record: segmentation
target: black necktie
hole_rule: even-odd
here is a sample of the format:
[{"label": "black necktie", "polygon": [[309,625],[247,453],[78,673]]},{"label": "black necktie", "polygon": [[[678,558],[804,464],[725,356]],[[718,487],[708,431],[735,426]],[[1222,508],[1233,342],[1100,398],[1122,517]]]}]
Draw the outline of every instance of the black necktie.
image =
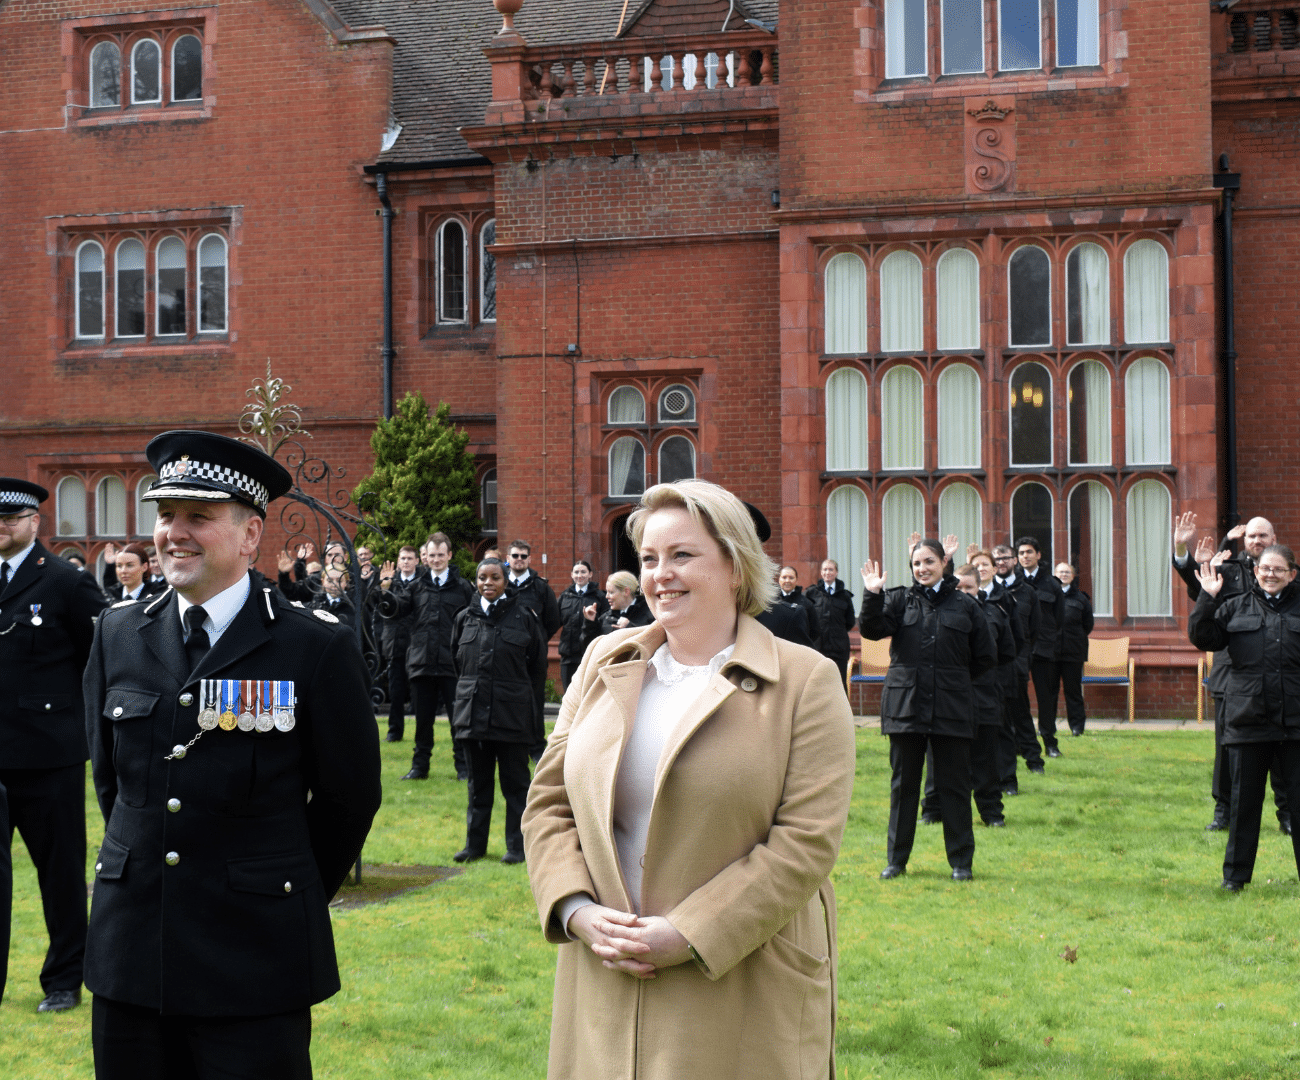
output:
[{"label": "black necktie", "polygon": [[6,561],[0,564],[0,594],[4,591],[7,586],[10,576],[11,568],[9,563]]},{"label": "black necktie", "polygon": [[185,650],[189,665],[189,669],[192,673],[211,648],[208,634],[202,625],[208,616],[205,609],[198,605],[190,607],[185,613],[184,621],[188,634],[185,644]]}]

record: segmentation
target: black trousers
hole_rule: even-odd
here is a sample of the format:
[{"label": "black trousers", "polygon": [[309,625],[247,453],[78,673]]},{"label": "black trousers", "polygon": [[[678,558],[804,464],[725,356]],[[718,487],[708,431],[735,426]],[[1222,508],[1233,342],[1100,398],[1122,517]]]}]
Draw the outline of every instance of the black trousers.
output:
[{"label": "black trousers", "polygon": [[547,746],[547,741],[545,731],[545,684],[547,677],[547,669],[543,668],[541,674],[534,682],[533,688],[534,694],[534,726],[532,744],[528,749],[529,756],[534,762],[539,761]]},{"label": "black trousers", "polygon": [[1038,708],[1038,730],[1043,742],[1044,750],[1057,747],[1056,728],[1056,719],[1061,680],[1058,662],[1054,660],[1035,657],[1031,661],[1031,668]]},{"label": "black trousers", "polygon": [[561,693],[566,691],[581,663],[581,657],[573,660],[565,659],[561,659],[560,667]]},{"label": "black trousers", "polygon": [[[1229,757],[1222,743],[1225,722],[1224,713],[1224,704],[1221,694],[1213,697],[1215,713],[1215,754],[1212,778],[1212,795],[1215,801],[1214,819],[1226,822],[1230,819],[1232,784]],[[1275,759],[1269,771],[1269,779],[1273,794],[1277,820],[1283,824],[1289,817],[1289,806],[1285,782],[1281,776],[1279,762]]]},{"label": "black trousers", "polygon": [[0,782],[7,790],[10,830],[5,833],[11,842],[13,828],[19,832],[35,864],[50,943],[39,979],[45,994],[60,990],[75,991],[81,987],[87,925],[85,791],[85,765],[79,764],[53,769],[0,769]]},{"label": "black trousers", "polygon": [[888,839],[888,863],[906,867],[914,843],[923,769],[928,744],[934,747],[934,773],[948,861],[953,868],[971,868],[975,846],[972,826],[970,768],[970,739],[916,734],[890,734],[891,794]]},{"label": "black trousers", "polygon": [[[1286,791],[1289,805],[1300,805],[1300,747],[1298,740],[1260,743],[1232,744],[1227,746],[1232,782],[1231,807],[1228,838],[1223,867],[1223,880],[1244,883],[1251,882],[1257,850],[1266,779],[1272,767],[1278,766],[1282,785]],[[1298,871],[1300,873],[1300,830],[1293,830],[1292,843]]]},{"label": "black trousers", "polygon": [[[434,741],[435,720],[440,706],[446,711],[450,723],[455,699],[456,681],[455,676],[412,677],[410,684],[416,719],[412,768],[422,772],[428,772]],[[467,770],[462,744],[453,737],[453,758],[458,777],[466,774]]]},{"label": "black trousers", "polygon": [[836,655],[826,654],[836,665],[839,671],[840,684],[845,687],[847,694],[847,685],[846,680],[849,655]]},{"label": "black trousers", "polygon": [[394,656],[389,665],[388,691],[389,697],[388,734],[395,739],[401,739],[404,735],[407,705],[410,694],[410,685],[407,674],[404,656]]},{"label": "black trousers", "polygon": [[6,787],[0,783],[0,1000],[2,1002],[6,983],[12,912],[12,880],[11,835]]},{"label": "black trousers", "polygon": [[[970,765],[972,792],[976,807],[983,821],[988,822],[1004,818],[1002,792],[998,773],[999,725],[979,724],[970,747]],[[921,810],[923,817],[940,819],[942,815],[935,779],[934,752],[932,744],[926,751],[926,775]]]},{"label": "black trousers", "polygon": [[[1028,766],[1042,766],[1044,761],[1036,733],[1028,696],[1028,675],[1021,675],[1017,668],[1017,694],[1006,701],[1007,715],[1012,741],[1018,754],[1024,757]],[[1013,757],[1013,767],[1009,779],[1005,774],[1002,778],[1005,787],[1016,787]]]},{"label": "black trousers", "polygon": [[499,767],[501,789],[506,803],[505,839],[508,852],[523,853],[521,822],[531,778],[529,767],[529,745],[522,743],[468,739],[462,741],[468,758],[469,772],[466,850],[476,854],[486,853],[488,843],[496,784],[496,772]]},{"label": "black trousers", "polygon": [[92,1008],[92,1040],[96,1080],[312,1080],[310,1053],[311,1019],[309,1007],[273,1016],[238,1017],[200,1017],[162,1014],[157,1010],[119,1002],[95,995]]},{"label": "black trousers", "polygon": [[1081,733],[1086,729],[1086,711],[1081,680],[1083,668],[1083,661],[1062,661],[1058,662],[1061,685],[1065,696],[1067,721],[1072,732]]}]

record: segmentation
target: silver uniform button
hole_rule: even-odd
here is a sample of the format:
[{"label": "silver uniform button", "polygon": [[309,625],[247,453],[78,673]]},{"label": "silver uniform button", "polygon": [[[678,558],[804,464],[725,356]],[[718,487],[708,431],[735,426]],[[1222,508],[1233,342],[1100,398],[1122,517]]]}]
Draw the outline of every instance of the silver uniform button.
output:
[{"label": "silver uniform button", "polygon": [[746,677],[740,682],[741,689],[747,692],[753,692],[757,690],[758,686],[757,680],[752,677]]},{"label": "silver uniform button", "polygon": [[181,808],[181,801],[177,798],[173,797],[168,800],[167,805],[168,810],[173,813],[178,812]]},{"label": "silver uniform button", "polygon": [[123,707],[119,706],[114,708],[112,714],[114,718],[120,717],[123,713]]},{"label": "silver uniform button", "polygon": [[179,704],[184,707],[188,707],[193,703],[194,699],[193,695],[187,692],[181,694],[179,698]]},{"label": "silver uniform button", "polygon": [[94,869],[97,872],[101,871],[103,866],[102,862],[97,862]]},{"label": "silver uniform button", "polygon": [[46,712],[47,711],[51,711],[52,707],[52,704],[47,702],[44,707]]},{"label": "silver uniform button", "polygon": [[174,851],[166,853],[165,857],[165,861],[168,866],[174,866],[178,865],[180,858],[179,854]]},{"label": "silver uniform button", "polygon": [[284,891],[291,894],[292,888],[291,882],[287,881],[284,884]]},{"label": "silver uniform button", "polygon": [[173,747],[172,756],[176,759],[181,759],[185,757],[187,751],[183,744],[177,744]]}]

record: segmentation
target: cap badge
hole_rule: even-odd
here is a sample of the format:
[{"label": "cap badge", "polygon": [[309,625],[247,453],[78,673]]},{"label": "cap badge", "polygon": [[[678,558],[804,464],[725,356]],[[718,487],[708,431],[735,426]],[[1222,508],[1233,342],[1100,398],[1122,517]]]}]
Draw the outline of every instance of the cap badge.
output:
[{"label": "cap badge", "polygon": [[175,464],[174,469],[177,476],[185,476],[189,470],[189,455],[182,455],[181,459]]}]

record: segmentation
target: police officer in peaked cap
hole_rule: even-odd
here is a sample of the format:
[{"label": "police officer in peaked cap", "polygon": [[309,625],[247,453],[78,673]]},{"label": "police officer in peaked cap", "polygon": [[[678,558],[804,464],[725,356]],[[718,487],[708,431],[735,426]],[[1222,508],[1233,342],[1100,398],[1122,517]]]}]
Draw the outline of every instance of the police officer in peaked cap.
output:
[{"label": "police officer in peaked cap", "polygon": [[4,989],[5,960],[8,954],[11,826],[19,831],[36,867],[50,942],[40,977],[44,996],[37,1011],[54,1013],[75,1007],[80,999],[86,932],[85,740],[80,684],[94,633],[94,620],[107,602],[92,576],[50,553],[37,538],[41,522],[40,506],[49,497],[45,487],[21,479],[0,477],[0,803],[7,802],[9,823],[0,822],[0,991]]},{"label": "police officer in peaked cap", "polygon": [[329,613],[291,605],[250,565],[262,536],[267,505],[290,489],[289,473],[259,449],[206,431],[169,431],[152,440],[145,451],[159,478],[142,498],[159,503],[154,538],[169,589],[159,597],[116,604],[100,619],[85,676],[86,723],[95,788],[107,826],[96,864],[84,982],[93,993],[92,1038],[98,1080],[221,1076],[294,1080],[310,1077],[310,1007],[340,989],[328,905],[357,858],[381,799],[377,734],[364,665],[354,636]]}]

